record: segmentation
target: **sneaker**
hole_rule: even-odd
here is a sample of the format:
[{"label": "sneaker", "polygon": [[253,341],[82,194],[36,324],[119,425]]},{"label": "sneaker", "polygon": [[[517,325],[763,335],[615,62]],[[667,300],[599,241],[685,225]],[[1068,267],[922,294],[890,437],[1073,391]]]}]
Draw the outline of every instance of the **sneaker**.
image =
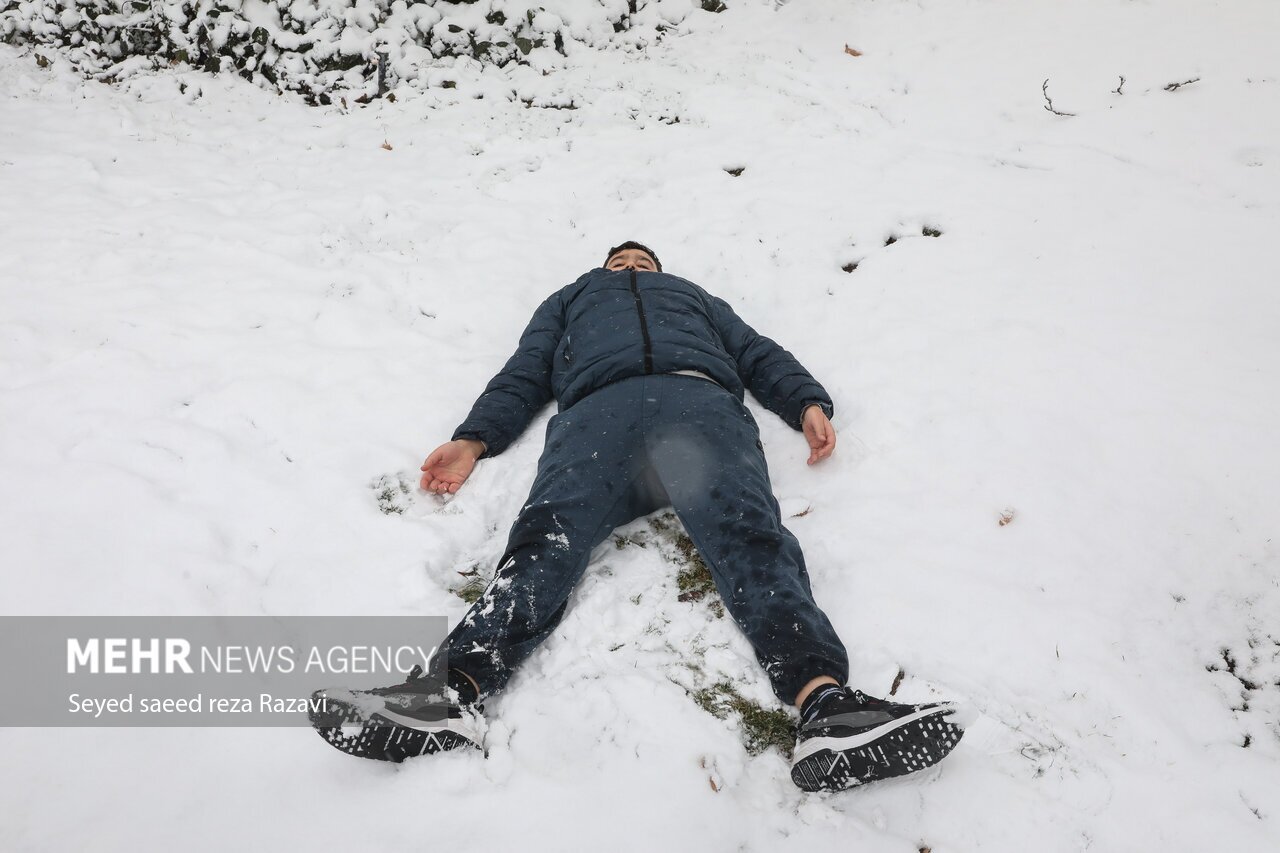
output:
[{"label": "sneaker", "polygon": [[455,702],[456,692],[439,679],[424,675],[421,666],[414,666],[405,683],[366,691],[339,689],[320,690],[313,693],[309,709],[310,723],[328,743],[349,755],[398,763],[408,758],[466,747],[478,748],[483,728],[483,719],[476,704]]},{"label": "sneaker", "polygon": [[803,712],[791,770],[792,781],[804,791],[841,790],[878,780],[904,775],[936,764],[954,748],[963,734],[963,730],[952,717],[958,707],[950,703],[906,705],[875,698],[847,688],[829,689]]}]

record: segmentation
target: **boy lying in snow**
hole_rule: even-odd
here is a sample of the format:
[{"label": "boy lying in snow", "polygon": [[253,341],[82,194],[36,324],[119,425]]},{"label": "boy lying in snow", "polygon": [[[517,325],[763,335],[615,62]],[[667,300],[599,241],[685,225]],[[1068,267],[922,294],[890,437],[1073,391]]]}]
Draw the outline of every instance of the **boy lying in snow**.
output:
[{"label": "boy lying in snow", "polygon": [[486,388],[450,441],[432,452],[422,466],[421,487],[436,494],[456,493],[481,458],[496,456],[518,437],[542,406],[557,399],[530,496],[516,520],[494,579],[444,642],[447,677],[434,679],[417,668],[403,684],[371,691],[319,691],[312,722],[329,743],[351,755],[392,761],[480,743],[479,701],[503,688],[515,669],[556,626],[594,548],[618,526],[668,505],[673,507],[712,574],[724,605],[748,638],[777,695],[801,712],[791,778],[804,790],[837,790],[922,769],[941,760],[963,735],[950,704],[908,705],[879,700],[842,686],[848,675],[847,651],[813,597],[799,542],[781,523],[755,421],[743,403],[744,389],[802,433],[810,446],[809,465],[829,457],[836,444],[830,396],[790,353],[743,322],[727,303],[686,280],[664,272],[654,251],[630,241],[610,250],[605,263],[551,296],[537,309],[511,359]]}]

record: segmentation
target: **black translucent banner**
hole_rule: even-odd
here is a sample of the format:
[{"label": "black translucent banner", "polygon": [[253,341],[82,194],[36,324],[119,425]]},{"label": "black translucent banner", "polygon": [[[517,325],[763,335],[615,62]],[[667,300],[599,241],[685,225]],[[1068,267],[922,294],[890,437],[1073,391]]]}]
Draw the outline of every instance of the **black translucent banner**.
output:
[{"label": "black translucent banner", "polygon": [[436,655],[447,629],[445,617],[279,617],[257,616],[207,617],[106,617],[0,616],[0,677],[7,699],[0,703],[0,726],[270,726],[306,724],[314,690],[338,687],[365,689],[401,683],[415,665],[439,677],[447,669],[443,655]]}]

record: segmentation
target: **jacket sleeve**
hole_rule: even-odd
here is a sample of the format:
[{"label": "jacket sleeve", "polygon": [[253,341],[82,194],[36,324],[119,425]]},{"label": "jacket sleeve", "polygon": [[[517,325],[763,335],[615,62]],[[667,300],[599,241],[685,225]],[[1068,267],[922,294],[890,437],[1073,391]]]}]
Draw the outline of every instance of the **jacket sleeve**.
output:
[{"label": "jacket sleeve", "polygon": [[557,293],[545,300],[536,311],[521,337],[517,349],[475,402],[469,414],[453,435],[453,439],[467,438],[482,440],[487,447],[481,458],[499,455],[523,432],[533,418],[553,397],[551,378],[554,355],[564,331],[564,308],[561,294]]},{"label": "jacket sleeve", "polygon": [[711,296],[712,316],[725,348],[737,364],[738,373],[744,384],[761,404],[779,416],[794,429],[801,430],[803,412],[810,405],[819,405],[828,418],[834,415],[833,403],[827,392],[793,355],[771,339],[758,333],[738,316],[726,301]]}]

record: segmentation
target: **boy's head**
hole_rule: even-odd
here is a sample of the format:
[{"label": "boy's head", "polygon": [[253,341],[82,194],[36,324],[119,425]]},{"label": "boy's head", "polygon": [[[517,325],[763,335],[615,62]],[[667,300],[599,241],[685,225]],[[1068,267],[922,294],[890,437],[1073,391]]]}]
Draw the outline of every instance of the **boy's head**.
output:
[{"label": "boy's head", "polygon": [[633,241],[627,241],[609,250],[604,267],[611,270],[634,269],[642,271],[662,271],[662,265],[655,253],[643,244]]}]

